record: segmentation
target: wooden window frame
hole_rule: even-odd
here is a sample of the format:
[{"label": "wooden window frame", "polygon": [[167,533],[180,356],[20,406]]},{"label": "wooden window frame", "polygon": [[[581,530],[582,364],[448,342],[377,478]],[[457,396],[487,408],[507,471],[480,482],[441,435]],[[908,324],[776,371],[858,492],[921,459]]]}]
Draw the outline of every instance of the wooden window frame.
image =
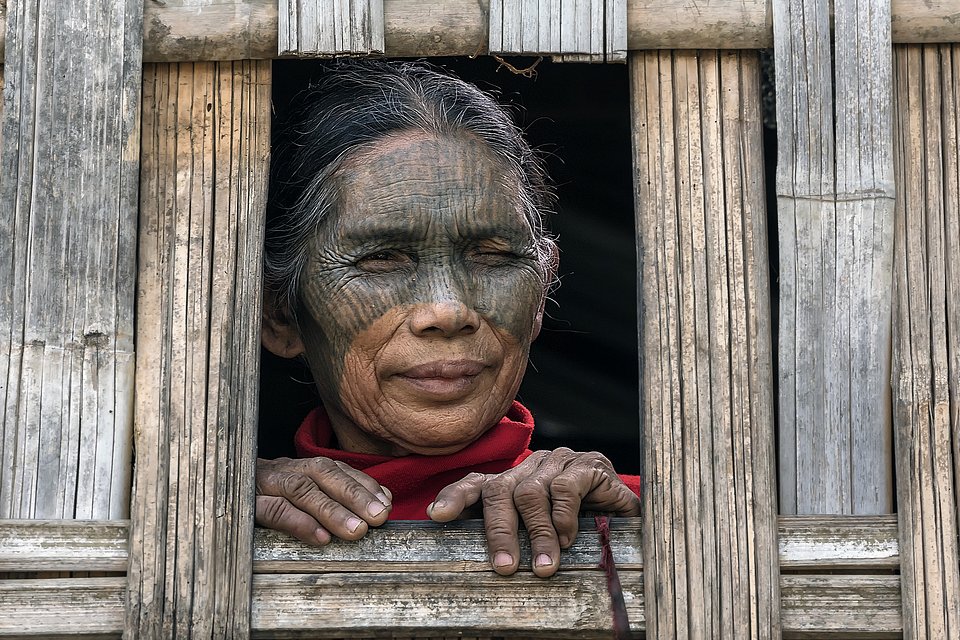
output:
[{"label": "wooden window frame", "polygon": [[[859,626],[867,617],[895,636],[901,616],[890,616],[891,603],[901,601],[899,579],[888,576],[899,564],[896,517],[836,518],[779,517],[780,614],[784,633],[825,632],[856,635],[869,630]],[[0,617],[0,635],[32,631],[54,634],[115,634],[124,628],[125,577],[106,576],[25,579],[0,583],[0,603],[18,612],[17,618]],[[223,19],[193,22],[195,8],[147,4],[145,53],[149,61],[183,60],[188,50],[192,58],[273,58],[275,49],[275,18],[268,0],[249,1],[241,13],[226,2],[210,10]],[[92,522],[3,521],[0,525],[0,572],[112,572],[129,571],[126,540],[130,530],[126,521]],[[630,49],[682,46],[752,48],[770,44],[766,3],[757,1],[709,15],[706,22],[699,16],[676,22],[692,26],[679,30],[667,12],[649,11],[644,2],[630,3]],[[345,555],[358,548],[345,543],[309,552],[268,532],[258,532],[247,555],[264,570],[253,576],[254,612],[258,593],[282,597],[284,587],[299,604],[316,603],[318,579],[307,577],[323,570],[330,558],[347,561]],[[451,15],[471,17],[456,29],[424,37],[422,19],[401,16],[398,10],[413,3],[386,2],[388,55],[474,54],[485,40],[484,23],[475,20],[476,3],[449,3]],[[921,15],[894,14],[894,42],[916,42],[923,38],[960,40],[959,33],[949,31],[947,2]],[[243,634],[244,604],[225,598],[196,609],[210,612],[211,634],[230,628]],[[637,522],[626,522],[619,531],[625,536],[615,546],[628,576],[642,572],[633,535]],[[464,540],[464,554],[483,559],[483,546],[473,525],[426,529]],[[413,547],[414,563],[436,563],[440,571],[465,571],[463,564],[482,560],[436,560],[424,534],[424,547]],[[369,545],[411,545],[403,527],[389,526],[369,536]],[[155,612],[138,617],[150,630],[197,624],[168,611],[166,619]],[[520,590],[546,584],[527,575],[499,581],[504,590]],[[858,573],[829,580],[789,572],[814,569],[820,574],[834,569],[853,570]],[[150,38],[150,27],[174,26],[184,38]],[[290,612],[290,618],[269,630],[295,634],[302,619]],[[593,563],[595,540],[588,531],[582,540],[584,563]],[[293,568],[307,572],[283,586],[274,571]],[[255,340],[255,322],[243,327],[247,347]],[[229,511],[222,505],[208,509],[214,523]],[[353,556],[356,563],[377,562],[377,552],[372,556]],[[838,605],[811,614],[828,597]],[[913,529],[922,528],[919,514],[910,514]],[[232,538],[214,536],[210,539],[223,546]],[[574,561],[570,571],[592,571]],[[356,575],[376,575],[355,564]],[[860,599],[845,602],[838,597],[856,593]],[[250,361],[241,359],[234,365],[239,373]],[[267,627],[257,627],[255,612],[253,633],[267,633]],[[252,94],[259,90],[256,78],[249,82]],[[260,606],[275,607],[276,602],[263,598]],[[256,290],[257,277],[243,284]],[[391,30],[389,9],[397,10]],[[918,33],[929,23],[941,26]],[[905,495],[913,496],[917,490],[912,484]],[[658,19],[671,23],[672,28],[657,24]],[[357,628],[356,634],[369,633],[369,628]],[[413,626],[413,631],[439,631]],[[235,268],[242,254],[233,254]],[[732,32],[728,25],[743,23]],[[218,580],[231,574],[217,572]],[[235,232],[242,226],[231,220]],[[194,105],[205,111],[206,102]],[[340,628],[333,635],[345,636]]]}]

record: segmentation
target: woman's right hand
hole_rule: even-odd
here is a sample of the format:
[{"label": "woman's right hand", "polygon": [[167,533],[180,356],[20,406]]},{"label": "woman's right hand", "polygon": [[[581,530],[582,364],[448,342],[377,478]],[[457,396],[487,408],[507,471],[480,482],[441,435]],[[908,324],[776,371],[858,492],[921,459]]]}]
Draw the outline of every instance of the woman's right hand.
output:
[{"label": "woman's right hand", "polygon": [[259,525],[288,533],[308,544],[323,545],[329,543],[332,535],[347,540],[355,540],[365,536],[369,526],[379,526],[387,520],[391,505],[391,492],[371,477],[341,462],[322,457],[302,459],[279,458],[274,460],[257,459],[255,520]]}]

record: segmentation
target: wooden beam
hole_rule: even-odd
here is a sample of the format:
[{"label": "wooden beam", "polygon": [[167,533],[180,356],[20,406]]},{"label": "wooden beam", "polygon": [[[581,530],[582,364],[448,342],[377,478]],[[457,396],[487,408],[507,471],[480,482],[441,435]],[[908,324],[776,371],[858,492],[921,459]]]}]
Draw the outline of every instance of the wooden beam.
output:
[{"label": "wooden beam", "polygon": [[172,630],[178,635],[218,635],[241,639],[248,635],[252,544],[261,286],[260,275],[270,139],[270,62],[152,64],[145,69],[137,337],[137,461],[133,503],[127,624],[128,637],[160,637]]},{"label": "wooden beam", "polygon": [[[481,521],[469,520],[441,525],[427,522],[392,522],[370,531],[360,542],[335,541],[326,547],[310,547],[276,531],[258,528],[254,532],[254,573],[315,573],[345,569],[351,571],[411,571],[415,565],[445,571],[487,571],[489,564]],[[895,515],[881,516],[780,516],[779,521],[779,554],[781,569],[793,572],[821,573],[843,569],[870,572],[895,570],[899,565],[897,519]],[[126,571],[129,521],[0,520],[0,571]],[[638,547],[640,519],[611,519],[611,544],[617,566],[630,570],[642,568],[642,552]],[[582,519],[576,544],[563,552],[562,566],[569,569],[593,568],[600,562],[597,536],[592,519]],[[529,550],[526,539],[521,541],[522,554]],[[521,570],[529,570],[530,563],[521,559]]]},{"label": "wooden beam", "polygon": [[639,52],[632,56],[633,124],[642,378],[641,411],[645,449],[644,536],[648,638],[735,638],[748,629],[753,638],[776,638],[779,633],[772,370],[759,87],[759,61],[756,52]]},{"label": "wooden beam", "polygon": [[897,520],[895,515],[879,516],[781,516],[779,531],[780,571],[819,573],[834,571],[895,571],[900,565]]},{"label": "wooden beam", "polygon": [[[372,530],[362,542],[335,542],[323,548],[307,547],[280,533],[256,529],[254,573],[253,581],[253,635],[271,637],[324,631],[335,637],[368,637],[388,622],[404,633],[440,634],[471,625],[477,636],[511,624],[525,635],[551,633],[533,613],[546,601],[559,611],[564,599],[587,593],[587,608],[571,604],[563,616],[586,610],[590,614],[547,621],[556,629],[565,624],[588,636],[609,625],[593,523],[584,519],[576,545],[564,553],[560,579],[535,579],[524,561],[519,575],[504,579],[490,572],[480,520],[442,524],[397,522]],[[877,637],[889,637],[900,629],[895,516],[873,517],[781,517],[780,522],[780,563],[784,570],[807,573],[784,575],[783,618],[786,637],[804,632],[817,637],[862,637],[865,630]],[[35,633],[79,638],[97,630],[117,637],[123,625],[124,578],[0,581],[0,638],[29,630],[18,621],[29,620]],[[0,571],[49,570],[123,570],[126,566],[126,522],[4,521],[0,523]],[[641,628],[644,620],[641,565],[637,546],[639,519],[613,519],[611,544],[627,592],[632,624]],[[539,598],[512,622],[505,617],[514,609],[529,603]],[[470,608],[470,617],[452,621],[449,617]],[[840,568],[852,573],[838,576],[823,575]],[[447,618],[436,620],[435,610],[443,611]],[[350,602],[349,594],[367,594]]]},{"label": "wooden beam", "polygon": [[[428,573],[360,573],[260,575],[254,577],[252,631],[254,637],[273,638],[312,637],[357,638],[410,636],[489,637],[490,633],[526,637],[570,637],[572,629],[578,638],[610,637],[606,590],[600,571],[561,571],[553,580],[541,580],[528,572],[505,578],[494,574]],[[783,575],[783,638],[900,638],[902,633],[898,576],[821,575]],[[119,638],[123,629],[124,578],[74,578],[35,580],[0,580],[0,637]],[[624,572],[622,579],[632,629],[639,632],[644,623],[642,576],[636,572]]]},{"label": "wooden beam", "polygon": [[0,518],[118,518],[127,515],[129,500],[133,390],[133,329],[141,55],[141,3],[136,0],[77,0],[73,2],[12,0],[7,3],[7,86],[4,92],[0,160],[0,349]]},{"label": "wooden beam", "polygon": [[897,192],[894,285],[894,349],[893,382],[898,507],[901,545],[905,638],[950,638],[960,636],[960,520],[960,310],[960,86],[960,45],[895,47],[896,163]]},{"label": "wooden beam", "polygon": [[893,197],[889,1],[836,2],[835,57],[832,53],[828,0],[792,0],[775,4],[775,51],[778,127],[777,189],[780,248],[779,403],[780,508],[782,513],[889,513],[893,511],[892,435],[889,408],[889,364]]},{"label": "wooden beam", "polygon": [[859,639],[902,638],[903,628],[900,606],[900,588],[898,576],[892,575],[783,575],[781,579],[783,638],[855,638]]},{"label": "wooden beam", "polygon": [[[278,0],[147,0],[144,9],[144,62],[170,62],[276,58],[278,49]],[[772,47],[773,40],[770,0],[629,0],[627,4],[628,49],[751,49]],[[489,0],[384,0],[386,55],[401,57],[478,55],[487,53]],[[960,10],[954,0],[892,0],[892,38],[895,43],[960,42]],[[3,28],[0,22],[0,64],[3,60]]]}]

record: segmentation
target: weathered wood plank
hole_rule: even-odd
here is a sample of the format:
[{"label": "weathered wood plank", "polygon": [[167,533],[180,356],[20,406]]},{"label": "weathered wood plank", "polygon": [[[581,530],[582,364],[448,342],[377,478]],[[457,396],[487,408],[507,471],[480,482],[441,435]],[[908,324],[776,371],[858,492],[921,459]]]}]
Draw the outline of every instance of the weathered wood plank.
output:
[{"label": "weathered wood plank", "polygon": [[[889,410],[889,363],[893,185],[890,99],[890,66],[889,3],[836,2],[836,61],[832,64],[828,0],[793,0],[774,4],[778,131],[777,187],[780,248],[779,404],[780,507],[782,513],[890,513],[893,509],[891,432]],[[835,65],[836,83],[830,75]]]},{"label": "weathered wood plank", "polygon": [[897,576],[821,575],[782,575],[781,580],[783,638],[902,638],[903,625],[900,606],[900,584]]},{"label": "weathered wood plank", "polygon": [[893,388],[905,638],[945,638],[960,635],[960,550],[958,546],[960,475],[960,276],[960,106],[960,46],[896,47],[896,174],[898,187],[896,206],[896,251],[894,277],[894,341]]},{"label": "weathered wood plank", "polygon": [[557,0],[550,2],[539,0],[490,0],[489,15],[489,52],[496,54],[521,55],[552,55],[559,61],[600,62],[625,61],[627,45],[626,0]]},{"label": "weathered wood plank", "polygon": [[[278,0],[146,0],[145,5],[144,34],[144,60],[148,62],[198,61],[275,58],[278,50]],[[706,3],[695,0],[631,0],[625,4],[628,49],[752,49],[772,47],[773,39],[771,12],[769,0],[712,0]],[[488,51],[489,13],[493,7],[488,0],[383,0],[385,21],[384,47],[387,55],[400,57],[478,55]],[[895,43],[960,42],[960,9],[954,0],[892,0],[892,38]],[[0,22],[0,63],[3,55],[3,30]],[[550,22],[552,33],[559,33],[559,23]],[[550,0],[551,7],[560,0]],[[550,14],[560,16],[552,8]]]},{"label": "weathered wood plank", "polygon": [[[506,634],[533,637],[555,636],[593,638],[609,637],[612,621],[604,574],[597,569],[590,571],[562,571],[549,580],[540,579],[527,572],[504,578],[493,573],[355,573],[300,575],[259,575],[254,578],[253,637],[283,638],[304,637],[304,629],[312,629],[309,637],[390,637],[396,633],[418,636],[448,634],[455,629],[469,635]],[[620,577],[632,630],[638,633],[643,629],[643,598],[642,573],[633,571],[622,571]]]},{"label": "weathered wood plank", "polygon": [[[509,637],[572,637],[609,637],[609,614],[605,587],[600,571],[561,571],[554,579],[541,580],[528,573],[506,578],[493,574],[347,573],[320,575],[262,575],[254,577],[252,630],[255,637],[405,637],[487,637],[497,629],[514,631]],[[783,635],[787,638],[901,638],[900,587],[897,576],[821,576],[783,575]],[[75,578],[38,580],[0,580],[0,637],[119,637],[123,626],[124,578]],[[644,622],[642,575],[629,570],[622,575],[632,629],[640,630]]]},{"label": "weathered wood plank", "polygon": [[15,521],[0,521],[0,572],[25,571],[43,572],[50,571],[114,571],[125,572],[127,568],[129,527],[128,521],[82,521],[72,520],[52,521],[19,520]]},{"label": "weathered wood plank", "polygon": [[133,389],[133,322],[141,57],[141,3],[132,0],[49,2],[10,1],[7,6],[6,73],[0,155],[0,238],[0,373],[0,504],[0,518],[119,518],[127,514],[129,499]]},{"label": "weathered wood plank", "polygon": [[[408,571],[429,566],[430,571],[488,571],[490,567],[482,520],[452,522],[444,525],[419,521],[387,523],[384,527],[371,530],[365,538],[355,542],[341,542],[323,547],[308,547],[284,534],[257,528],[255,538],[254,573],[317,573],[327,571]],[[610,542],[618,568],[626,570],[642,569],[639,519],[612,518],[611,523]],[[600,565],[599,537],[592,519],[581,519],[577,539],[570,549],[562,551],[561,566],[567,569],[591,569]],[[531,565],[529,541],[522,535],[520,567],[526,571]]]},{"label": "weathered wood plank", "polygon": [[296,55],[304,57],[350,54],[382,54],[384,50],[383,0],[279,0],[279,24],[278,55]]},{"label": "weathered wood plank", "polygon": [[248,635],[253,518],[253,477],[258,363],[261,254],[270,136],[270,62],[238,62],[147,66],[144,78],[144,142],[140,231],[140,274],[137,345],[142,355],[137,361],[137,465],[132,520],[127,629],[130,638],[188,632],[238,638]]},{"label": "weathered wood plank", "polygon": [[123,628],[124,596],[125,579],[121,577],[103,578],[77,578],[21,580],[0,580],[0,638],[119,638]]},{"label": "weathered wood plank", "polygon": [[[254,533],[254,573],[316,573],[339,570],[358,571],[422,571],[489,570],[486,548],[481,521],[460,521],[443,525],[423,522],[392,522],[373,530],[360,542],[337,541],[323,548],[305,546],[278,532],[257,528]],[[779,554],[781,569],[795,572],[822,573],[835,570],[852,570],[866,573],[895,570],[900,565],[896,515],[882,516],[780,516],[779,521]],[[129,521],[54,521],[0,520],[0,571],[126,571]],[[631,570],[642,568],[642,551],[639,546],[640,519],[612,519],[611,544],[618,567]],[[583,519],[576,544],[563,552],[563,568],[592,568],[599,564],[599,550],[592,520]],[[521,559],[521,570],[529,569],[529,562]],[[521,541],[522,550],[529,549],[525,540]]]},{"label": "weathered wood plank", "polygon": [[766,243],[757,56],[751,53],[649,53],[635,53],[631,63],[639,280],[642,384],[641,407],[645,446],[644,538],[648,632],[651,638],[722,637],[776,637],[779,631],[772,383]]},{"label": "weathered wood plank", "polygon": [[897,520],[895,515],[879,516],[781,516],[779,520],[779,550],[781,571],[826,572],[836,570],[875,571],[896,570],[900,565]]}]

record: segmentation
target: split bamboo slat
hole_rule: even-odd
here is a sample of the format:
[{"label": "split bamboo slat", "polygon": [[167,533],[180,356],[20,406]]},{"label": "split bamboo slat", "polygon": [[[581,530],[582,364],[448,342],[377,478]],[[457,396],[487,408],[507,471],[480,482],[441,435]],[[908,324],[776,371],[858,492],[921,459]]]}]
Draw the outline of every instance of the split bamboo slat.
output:
[{"label": "split bamboo slat", "polygon": [[0,163],[0,373],[0,518],[119,518],[127,516],[129,501],[134,370],[133,335],[141,51],[141,3],[134,0],[71,0],[66,2],[10,0],[7,4],[7,52]]},{"label": "split bamboo slat", "polygon": [[[560,578],[546,581],[533,577],[525,560],[518,575],[504,579],[490,572],[480,521],[465,521],[446,525],[394,523],[372,530],[362,542],[335,542],[323,548],[308,548],[277,532],[255,529],[252,635],[278,637],[321,631],[339,637],[369,637],[393,624],[390,637],[449,634],[454,627],[466,636],[495,634],[508,628],[525,637],[575,630],[579,637],[609,637],[610,616],[599,561],[599,547],[592,521],[584,520],[575,546],[564,553]],[[898,636],[901,629],[896,516],[838,518],[780,517],[779,563],[788,574],[782,575],[784,635],[845,638]],[[96,632],[117,638],[123,627],[124,578],[0,580],[0,637],[30,633],[74,637]],[[42,566],[46,570],[123,570],[126,566],[126,522],[106,523],[0,521],[0,571],[22,571]],[[613,519],[611,543],[625,590],[632,627],[639,632],[644,622],[641,550],[637,546],[638,519]],[[858,574],[827,574],[854,567]]]},{"label": "split bamboo slat", "polygon": [[627,0],[489,0],[489,52],[514,55],[554,55],[554,59],[562,61],[593,62],[625,61],[627,45]]},{"label": "split bamboo slat", "polygon": [[896,160],[897,195],[894,282],[894,342],[893,386],[905,639],[960,637],[960,551],[958,547],[960,484],[960,45],[899,47],[895,48]]},{"label": "split bamboo slat", "polygon": [[832,78],[829,0],[792,0],[774,4],[778,152],[777,183],[780,249],[779,402],[780,509],[782,513],[859,514],[892,512],[892,433],[889,412],[889,361],[893,190],[892,161],[890,29],[889,2],[843,0],[835,3],[835,84]]},{"label": "split bamboo slat", "polygon": [[127,637],[246,637],[249,629],[261,285],[261,260],[270,140],[271,63],[250,62],[147,65],[143,85],[143,134],[137,334],[136,458],[126,630]]},{"label": "split bamboo slat", "polygon": [[644,529],[648,638],[779,638],[779,616],[772,373],[759,86],[759,61],[756,52],[634,52],[631,65],[641,348],[641,412],[645,452]]},{"label": "split bamboo slat", "polygon": [[[144,62],[214,61],[276,58],[278,49],[278,0],[144,0]],[[627,0],[627,40],[629,49],[747,49],[770,48],[773,43],[771,0]],[[383,0],[385,54],[400,57],[478,55],[488,52],[490,0]],[[892,0],[892,36],[895,43],[960,42],[960,7],[955,0]],[[0,22],[0,60],[2,64],[4,31]]]},{"label": "split bamboo slat", "polygon": [[383,0],[279,0],[278,17],[279,24],[278,47],[279,55],[322,56],[349,54],[372,54],[384,52],[384,33]]}]

